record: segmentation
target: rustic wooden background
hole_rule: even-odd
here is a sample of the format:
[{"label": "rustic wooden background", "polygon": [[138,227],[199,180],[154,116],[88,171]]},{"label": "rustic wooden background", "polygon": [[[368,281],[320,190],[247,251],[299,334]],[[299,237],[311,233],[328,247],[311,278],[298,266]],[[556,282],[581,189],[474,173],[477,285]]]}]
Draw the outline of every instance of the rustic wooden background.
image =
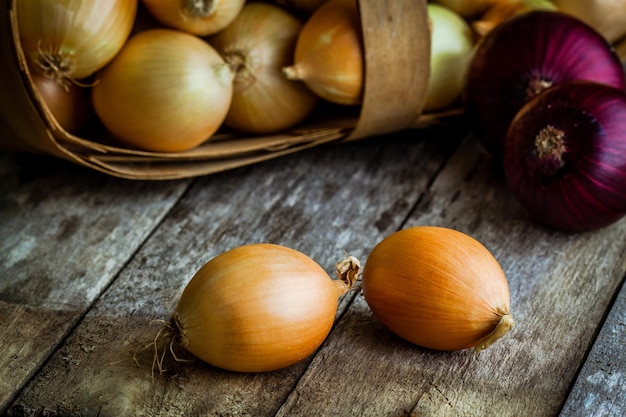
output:
[{"label": "rustic wooden background", "polygon": [[[461,128],[439,128],[426,131],[414,131],[342,145],[330,145],[251,166],[201,178],[159,182],[130,181],[111,177],[48,157],[0,152],[0,414],[15,416],[369,416],[378,417],[437,416],[623,416],[626,412],[626,289],[626,220],[592,233],[570,234],[544,228],[531,220],[507,189],[500,166]],[[500,262],[508,278],[516,328],[479,356],[470,351],[436,352],[411,345],[390,334],[373,316],[357,290],[342,299],[333,331],[315,355],[282,371],[258,374],[241,374],[223,371],[199,362],[169,364],[166,374],[151,378],[149,352],[140,352],[135,363],[132,356],[158,331],[152,320],[168,318],[184,286],[198,268],[215,255],[238,245],[261,241],[282,244],[309,254],[332,274],[334,262],[347,250],[365,262],[373,245],[396,230],[420,224],[440,225],[460,230],[482,241]]]}]

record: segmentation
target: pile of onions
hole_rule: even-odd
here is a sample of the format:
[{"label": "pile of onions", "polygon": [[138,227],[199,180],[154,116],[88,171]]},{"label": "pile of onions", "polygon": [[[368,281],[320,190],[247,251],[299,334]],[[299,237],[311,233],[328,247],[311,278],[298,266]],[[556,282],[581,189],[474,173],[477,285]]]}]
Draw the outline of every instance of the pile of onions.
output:
[{"label": "pile of onions", "polygon": [[541,223],[564,230],[578,232],[597,229],[615,222],[626,214],[626,93],[614,88],[594,83],[580,81],[565,83],[551,88],[535,97],[524,106],[513,121],[507,136],[504,157],[504,167],[508,184],[522,205]]},{"label": "pile of onions", "polygon": [[287,129],[300,122],[312,112],[318,100],[316,96],[302,82],[289,80],[283,75],[282,68],[293,62],[293,54],[302,23],[295,17],[278,6],[267,3],[253,3],[246,5],[236,19],[226,28],[208,40],[229,64],[234,75],[233,96],[229,111],[225,120],[226,125],[237,130],[252,133],[272,133]]},{"label": "pile of onions", "polygon": [[357,277],[360,265],[354,257],[346,257],[337,263],[337,273],[340,279],[332,280],[320,265],[299,251],[273,244],[262,243],[241,246],[218,255],[203,266],[186,286],[169,324],[169,329],[172,342],[204,361],[216,367],[239,372],[265,372],[287,367],[311,355],[327,337],[335,320],[338,299],[350,289]]},{"label": "pile of onions", "polygon": [[473,347],[477,352],[484,350],[510,330],[514,323],[509,311],[510,298],[507,280],[499,264],[487,248],[473,238],[463,233],[443,227],[421,226],[399,231],[383,239],[369,255],[363,270],[362,283],[363,294],[374,315],[395,334],[419,346],[437,350],[459,350]]},{"label": "pile of onions", "polygon": [[496,155],[502,154],[506,133],[511,122],[517,112],[528,100],[550,86],[573,80],[587,80],[609,85],[624,90],[626,84],[622,65],[607,41],[598,33],[580,20],[559,12],[543,11],[532,11],[515,17],[500,24],[486,36],[480,44],[470,64],[464,97],[466,115],[476,136]]},{"label": "pile of onions", "polygon": [[193,35],[171,29],[152,29],[134,35],[111,63],[98,76],[98,81],[93,88],[92,99],[94,108],[101,121],[118,139],[139,149],[161,152],[176,152],[194,148],[207,139],[221,126],[228,110],[232,95],[232,72],[219,54],[207,42]]},{"label": "pile of onions", "polygon": [[364,76],[364,58],[361,25],[356,0],[330,0],[325,3],[314,12],[304,24],[297,41],[295,53],[294,64],[283,69],[288,79],[304,81],[310,89],[320,97],[333,103],[347,105],[356,105],[362,102]]},{"label": "pile of onions", "polygon": [[205,36],[214,34],[228,26],[238,15],[241,11],[245,3],[245,0],[142,0],[148,12],[164,25],[173,28],[200,36]]}]

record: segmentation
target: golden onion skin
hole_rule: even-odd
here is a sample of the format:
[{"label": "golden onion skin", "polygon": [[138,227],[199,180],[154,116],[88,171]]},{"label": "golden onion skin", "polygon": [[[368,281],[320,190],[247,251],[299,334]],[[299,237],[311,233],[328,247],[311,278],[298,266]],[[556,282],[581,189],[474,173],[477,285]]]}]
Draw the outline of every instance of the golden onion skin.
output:
[{"label": "golden onion skin", "polygon": [[92,90],[92,102],[96,113],[106,128],[121,142],[141,150],[157,152],[180,152],[194,148],[210,138],[221,126],[230,106],[232,95],[232,73],[217,51],[205,41],[193,35],[170,29],[150,29],[132,36],[114,60],[102,71],[98,73],[97,80]]},{"label": "golden onion skin", "polygon": [[363,269],[362,284],[364,297],[376,317],[395,334],[419,346],[437,350],[458,350],[473,347],[478,351],[487,347],[512,327],[513,322],[509,313],[510,297],[507,280],[498,262],[482,244],[466,234],[447,228],[427,226],[420,226],[399,231],[387,237],[376,246],[369,256]]},{"label": "golden onion skin", "polygon": [[293,65],[283,69],[287,78],[293,80],[301,80],[318,96],[330,102],[343,105],[357,105],[362,103],[364,83],[364,55],[361,24],[356,0],[329,0],[317,9],[304,24],[297,40]]},{"label": "golden onion skin", "polygon": [[157,20],[166,26],[202,37],[216,33],[227,27],[240,13],[245,3],[245,0],[142,0],[142,2],[148,12]]},{"label": "golden onion skin", "polygon": [[16,2],[20,39],[31,69],[44,73],[49,77],[78,80],[88,77],[111,61],[122,48],[131,32],[137,13],[137,0],[86,0],[82,1],[62,0],[53,1],[33,0],[21,0]]},{"label": "golden onion skin", "polygon": [[280,132],[296,125],[312,113],[318,100],[317,96],[302,82],[287,79],[283,74],[282,68],[293,60],[293,55],[297,38],[302,26],[300,20],[280,7],[269,3],[252,2],[246,5],[236,19],[226,28],[208,40],[231,67],[234,75],[232,103],[225,120],[226,125],[236,130],[248,133],[263,134]]},{"label": "golden onion skin", "polygon": [[339,294],[339,280],[331,280],[327,273],[312,259],[295,250],[274,244],[261,243],[242,246],[230,250],[212,259],[197,272],[184,290],[172,319],[173,326],[179,330],[179,345],[201,360],[217,367],[237,372],[265,372],[287,367],[311,355],[326,338],[334,322]]}]

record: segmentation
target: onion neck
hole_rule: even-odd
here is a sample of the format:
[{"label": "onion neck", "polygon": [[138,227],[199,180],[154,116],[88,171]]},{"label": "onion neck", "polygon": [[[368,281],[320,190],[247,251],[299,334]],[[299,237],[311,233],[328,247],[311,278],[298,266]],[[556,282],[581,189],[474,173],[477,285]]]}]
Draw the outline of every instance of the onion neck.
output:
[{"label": "onion neck", "polygon": [[36,56],[34,62],[37,69],[40,72],[46,77],[57,81],[64,86],[67,90],[72,79],[72,75],[76,66],[76,60],[73,54],[68,52],[52,51],[51,48],[46,48],[42,47],[41,42],[39,42]]},{"label": "onion neck", "polygon": [[534,144],[532,165],[544,175],[549,176],[554,174],[564,166],[563,156],[565,152],[565,132],[551,125],[548,125],[539,131],[534,140]]},{"label": "onion neck", "polygon": [[486,337],[477,344],[474,348],[475,352],[479,353],[487,348],[511,330],[514,326],[514,321],[511,315],[507,313],[507,314],[502,315],[500,320],[493,331]]},{"label": "onion neck", "polygon": [[553,85],[552,81],[539,76],[535,76],[530,79],[527,86],[526,93],[527,99],[532,98]]},{"label": "onion neck", "polygon": [[339,279],[332,281],[337,287],[339,298],[345,294],[352,288],[359,277],[361,268],[360,262],[356,257],[345,254],[343,258],[336,263],[336,275]]},{"label": "onion neck", "polygon": [[251,85],[257,80],[252,69],[253,65],[250,61],[251,59],[249,54],[240,50],[231,50],[229,51],[225,51],[224,58],[234,76],[234,82],[236,87],[241,90],[245,89]]},{"label": "onion neck", "polygon": [[282,69],[283,73],[287,79],[292,80],[300,80],[304,79],[304,75],[303,75],[301,67],[297,65],[293,65],[291,66],[285,67]]},{"label": "onion neck", "polygon": [[183,6],[184,14],[192,18],[196,18],[200,19],[209,17],[215,13],[217,6],[217,0],[186,0]]}]

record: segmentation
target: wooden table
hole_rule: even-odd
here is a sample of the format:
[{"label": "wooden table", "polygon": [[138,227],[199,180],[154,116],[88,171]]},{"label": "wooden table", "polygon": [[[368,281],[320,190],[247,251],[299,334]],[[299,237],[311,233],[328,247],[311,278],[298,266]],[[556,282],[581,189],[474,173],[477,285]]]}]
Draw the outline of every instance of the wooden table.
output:
[{"label": "wooden table", "polygon": [[[626,412],[626,289],[626,219],[593,233],[569,234],[545,228],[532,221],[507,188],[500,166],[462,129],[437,128],[341,145],[329,145],[252,166],[200,178],[160,182],[145,182],[117,179],[51,158],[2,152],[0,158],[0,409],[9,416],[371,416],[380,417],[423,416],[623,416]],[[158,328],[152,321],[169,317],[186,283],[201,265],[227,249],[251,242],[273,242],[303,251],[333,273],[334,262],[347,251],[364,261],[376,243],[398,229],[427,224],[457,228],[484,243],[499,260],[509,280],[515,329],[479,356],[472,351],[438,352],[416,347],[396,337],[377,322],[358,290],[341,299],[334,329],[316,354],[284,370],[259,374],[242,374],[224,371],[199,362],[170,364],[166,373],[151,378],[149,354],[132,355],[153,338]]]}]

